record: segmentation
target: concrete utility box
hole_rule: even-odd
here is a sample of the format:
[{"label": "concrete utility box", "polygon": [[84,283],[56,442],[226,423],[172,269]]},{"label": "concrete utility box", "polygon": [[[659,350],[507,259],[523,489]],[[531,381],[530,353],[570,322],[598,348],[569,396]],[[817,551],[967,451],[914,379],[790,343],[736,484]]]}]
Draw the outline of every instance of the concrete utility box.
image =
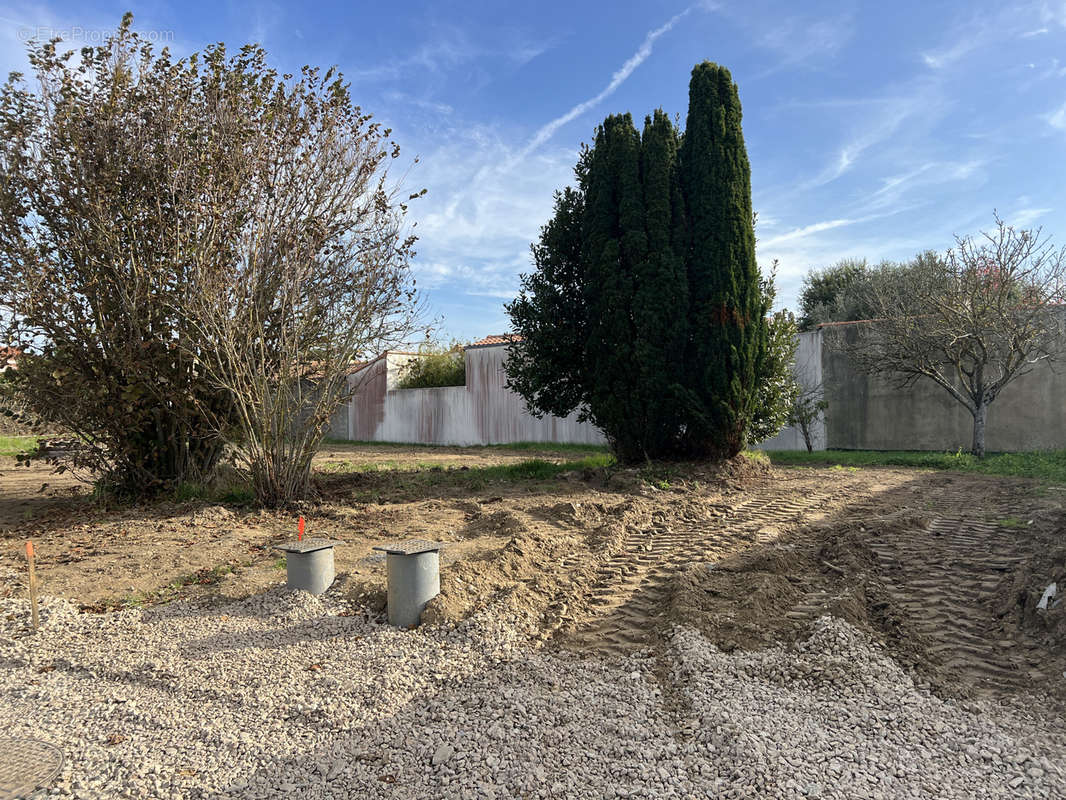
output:
[{"label": "concrete utility box", "polygon": [[334,557],[334,547],[341,542],[327,539],[307,539],[300,541],[292,541],[279,545],[275,548],[286,553],[287,585],[289,589],[301,589],[316,595],[324,593],[332,584],[335,578]]},{"label": "concrete utility box", "polygon": [[388,620],[390,624],[398,627],[411,628],[419,624],[421,614],[428,602],[440,593],[439,558],[440,543],[422,540],[409,540],[381,545],[372,549],[387,553],[387,598]]}]

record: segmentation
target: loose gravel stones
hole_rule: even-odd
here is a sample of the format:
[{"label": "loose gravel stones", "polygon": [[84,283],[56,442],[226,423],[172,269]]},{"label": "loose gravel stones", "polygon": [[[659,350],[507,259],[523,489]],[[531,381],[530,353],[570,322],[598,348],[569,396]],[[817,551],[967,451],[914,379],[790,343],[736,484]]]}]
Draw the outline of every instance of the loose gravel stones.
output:
[{"label": "loose gravel stones", "polygon": [[721,653],[693,629],[676,629],[660,649],[607,659],[531,647],[531,621],[488,608],[458,626],[399,631],[333,597],[278,590],[211,609],[184,604],[98,615],[79,614],[63,601],[46,600],[41,633],[27,634],[24,601],[0,600],[0,724],[8,736],[41,738],[63,748],[67,761],[49,796],[139,798],[496,798],[619,797],[924,798],[1066,797],[1064,729],[1060,723],[1021,704],[947,703],[917,687],[878,646],[842,621],[822,617],[804,643],[754,652]]}]

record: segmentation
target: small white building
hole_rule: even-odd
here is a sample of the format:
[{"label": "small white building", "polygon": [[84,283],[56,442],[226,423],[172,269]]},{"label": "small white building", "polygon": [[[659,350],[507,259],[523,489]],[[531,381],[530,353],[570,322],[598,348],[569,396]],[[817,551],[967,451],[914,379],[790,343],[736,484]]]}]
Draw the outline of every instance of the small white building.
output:
[{"label": "small white building", "polygon": [[465,348],[466,383],[462,386],[410,389],[397,389],[403,366],[418,354],[407,352],[387,352],[349,376],[353,397],[333,416],[330,435],[339,439],[467,446],[527,442],[605,444],[604,436],[594,425],[578,422],[576,413],[564,418],[547,415],[539,419],[530,414],[522,397],[506,388],[505,364],[510,337],[490,336]]}]

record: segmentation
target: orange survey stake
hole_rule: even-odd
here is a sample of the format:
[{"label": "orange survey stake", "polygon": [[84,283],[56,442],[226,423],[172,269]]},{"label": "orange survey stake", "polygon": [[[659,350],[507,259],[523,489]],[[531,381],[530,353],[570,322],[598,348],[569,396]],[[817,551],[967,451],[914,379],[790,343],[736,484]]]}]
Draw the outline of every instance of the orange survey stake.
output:
[{"label": "orange survey stake", "polygon": [[31,619],[34,632],[38,631],[39,625],[39,617],[37,603],[37,587],[35,567],[34,547],[32,541],[28,539],[26,546],[28,573],[28,583],[29,597],[31,608]]}]

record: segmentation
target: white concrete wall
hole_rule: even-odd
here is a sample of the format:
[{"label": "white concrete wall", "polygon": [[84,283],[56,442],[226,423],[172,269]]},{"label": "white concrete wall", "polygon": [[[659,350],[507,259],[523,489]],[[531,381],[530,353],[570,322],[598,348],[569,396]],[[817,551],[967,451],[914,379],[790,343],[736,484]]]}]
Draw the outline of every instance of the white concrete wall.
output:
[{"label": "white concrete wall", "polygon": [[548,416],[538,420],[529,413],[522,398],[505,387],[506,375],[503,368],[507,352],[507,345],[492,345],[466,349],[466,386],[422,389],[396,389],[400,369],[413,355],[390,352],[350,378],[357,390],[348,405],[348,438],[355,440],[457,445],[502,444],[525,441],[563,443],[604,444],[605,440],[598,429],[587,423],[578,423],[575,413],[564,419]]},{"label": "white concrete wall", "polygon": [[[795,370],[798,381],[806,388],[815,388],[823,386],[822,343],[822,331],[799,333],[798,339]],[[757,445],[758,449],[775,450],[806,450],[806,444],[802,434],[798,427],[786,426],[775,436]],[[826,434],[825,415],[823,412],[812,426],[812,444],[814,450],[826,450]]]}]

